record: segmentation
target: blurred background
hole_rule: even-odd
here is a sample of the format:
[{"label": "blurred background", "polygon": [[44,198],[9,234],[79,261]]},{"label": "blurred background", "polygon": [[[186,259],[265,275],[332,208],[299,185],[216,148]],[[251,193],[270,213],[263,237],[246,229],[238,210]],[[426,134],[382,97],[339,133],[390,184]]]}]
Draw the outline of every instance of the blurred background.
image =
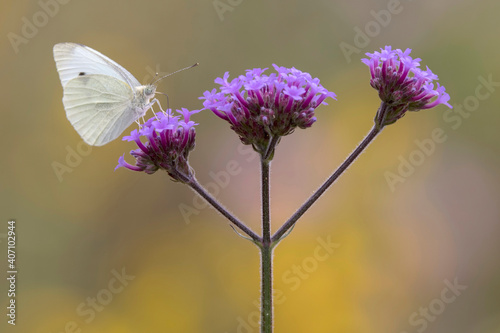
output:
[{"label": "blurred background", "polygon": [[[168,73],[200,61],[201,66],[165,79],[157,90],[168,94],[172,108],[201,109],[200,95],[216,86],[212,81],[228,70],[232,78],[253,67],[292,66],[310,73],[339,98],[316,110],[318,121],[308,130],[299,130],[281,141],[272,166],[272,226],[275,231],[345,158],[369,131],[380,100],[369,84],[369,69],[359,61],[364,55],[386,45],[408,49],[436,74],[451,96],[452,113],[445,106],[410,114],[385,129],[365,153],[299,222],[289,237],[275,250],[275,332],[489,332],[500,333],[500,173],[500,122],[499,1],[429,1],[260,1],[230,0],[185,1],[7,0],[0,3],[1,117],[0,229],[1,268],[6,276],[7,220],[17,220],[17,326],[7,325],[7,280],[0,281],[1,332],[67,333],[72,332],[198,332],[241,333],[258,332],[259,258],[257,247],[237,236],[222,217],[203,204],[186,186],[171,181],[165,172],[148,175],[115,168],[119,157],[136,147],[119,139],[102,147],[87,147],[67,121],[61,100],[62,90],[51,50],[56,42],[78,42],[96,49],[125,67],[141,82],[148,82],[155,72]],[[225,183],[213,186],[216,196],[241,219],[259,233],[259,168],[257,156],[241,145],[227,124],[206,110],[192,117],[197,121],[197,146],[189,158],[201,183],[207,185],[236,162],[238,172]],[[443,133],[438,143],[431,138],[435,129]]]}]

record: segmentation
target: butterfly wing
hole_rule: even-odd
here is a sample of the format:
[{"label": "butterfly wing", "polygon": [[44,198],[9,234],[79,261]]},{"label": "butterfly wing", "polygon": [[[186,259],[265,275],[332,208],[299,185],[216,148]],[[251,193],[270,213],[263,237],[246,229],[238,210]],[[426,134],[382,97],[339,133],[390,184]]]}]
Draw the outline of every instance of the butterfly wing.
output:
[{"label": "butterfly wing", "polygon": [[83,75],[98,74],[107,75],[123,81],[132,87],[137,87],[141,85],[133,75],[129,73],[126,69],[104,55],[93,49],[84,45],[73,43],[59,43],[54,46],[53,51],[57,69],[60,77],[63,89],[69,81],[79,76]]},{"label": "butterfly wing", "polygon": [[137,112],[133,102],[134,98],[134,92],[129,85],[125,83],[122,79],[107,75],[96,74],[79,76],[68,81],[64,87],[63,103],[66,111],[67,117],[75,129],[87,144],[91,145],[100,146],[105,144],[115,139],[140,116],[140,112]]}]

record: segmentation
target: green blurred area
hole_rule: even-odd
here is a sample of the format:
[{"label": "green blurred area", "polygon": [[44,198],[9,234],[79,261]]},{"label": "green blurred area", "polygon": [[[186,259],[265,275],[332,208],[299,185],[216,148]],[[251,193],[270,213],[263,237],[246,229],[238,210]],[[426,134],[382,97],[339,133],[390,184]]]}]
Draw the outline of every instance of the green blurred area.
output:
[{"label": "green blurred area", "polygon": [[[456,109],[451,113],[443,106],[407,115],[395,125],[389,126],[329,192],[305,215],[289,237],[275,250],[275,332],[304,332],[500,332],[499,286],[500,180],[499,87],[494,85],[488,96],[473,104],[482,77],[500,83],[498,1],[401,1],[397,8],[394,1],[127,1],[71,1],[46,9],[55,1],[6,1],[0,3],[0,25],[3,37],[0,44],[2,162],[0,180],[0,236],[5,236],[8,219],[17,219],[18,315],[16,327],[6,325],[7,283],[0,282],[1,332],[150,332],[202,332],[241,333],[258,332],[259,260],[257,248],[236,236],[223,218],[204,206],[187,187],[171,181],[163,172],[152,176],[114,169],[120,156],[136,147],[120,140],[88,150],[64,116],[61,87],[52,56],[52,45],[61,42],[78,42],[96,49],[128,69],[142,83],[156,71],[169,73],[198,61],[202,66],[165,79],[157,90],[169,94],[171,108],[201,109],[200,95],[216,86],[212,81],[229,70],[232,78],[253,67],[292,66],[310,73],[339,98],[317,109],[317,124],[282,139],[272,165],[272,214],[275,231],[357,145],[370,128],[379,103],[377,94],[369,85],[369,72],[359,59],[381,47],[408,48],[438,75]],[[212,176],[226,169],[231,159],[242,169],[216,197],[255,230],[259,230],[259,160],[241,146],[229,126],[207,110],[197,115],[197,146],[190,159],[200,183],[214,182]],[[403,181],[390,185],[385,177],[421,151],[417,142],[428,142],[437,127],[446,135]],[[53,14],[24,42],[14,47],[8,37],[21,34],[26,20],[42,19],[44,8]],[[442,300],[443,290],[456,279],[468,288],[450,304]],[[110,284],[123,269],[131,278],[118,293]],[[339,247],[318,260],[318,246],[329,240]],[[59,176],[53,169],[54,161],[72,170]],[[183,217],[180,207],[191,206],[198,214]],[[346,55],[341,45],[357,46],[357,52]],[[89,297],[102,301],[92,313]],[[1,253],[6,253],[6,238],[0,238]],[[70,151],[80,151],[78,158],[67,160]],[[369,39],[361,40],[357,31],[367,31]],[[423,315],[421,308],[430,308],[430,320]],[[471,111],[456,111],[465,103]],[[0,268],[6,272],[6,260],[2,259]]]}]

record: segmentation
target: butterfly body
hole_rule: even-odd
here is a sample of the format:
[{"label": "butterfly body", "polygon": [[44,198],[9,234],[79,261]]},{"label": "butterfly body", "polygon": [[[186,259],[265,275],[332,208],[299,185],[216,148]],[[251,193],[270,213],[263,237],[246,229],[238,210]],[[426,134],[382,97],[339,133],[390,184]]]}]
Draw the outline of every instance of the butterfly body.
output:
[{"label": "butterfly body", "polygon": [[135,106],[140,108],[141,106],[146,105],[147,105],[154,102],[149,102],[153,99],[156,92],[156,86],[154,85],[142,85],[144,86],[136,87],[135,92],[135,96],[134,103],[135,101]]}]

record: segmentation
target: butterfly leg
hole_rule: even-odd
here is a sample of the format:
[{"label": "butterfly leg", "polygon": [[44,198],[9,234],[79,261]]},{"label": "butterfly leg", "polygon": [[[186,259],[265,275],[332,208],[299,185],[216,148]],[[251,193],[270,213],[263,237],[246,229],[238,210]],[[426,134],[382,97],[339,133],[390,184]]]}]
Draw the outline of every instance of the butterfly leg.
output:
[{"label": "butterfly leg", "polygon": [[[135,120],[135,121],[139,128],[143,128],[142,127],[145,122],[144,116],[139,117],[141,118],[139,119]],[[142,124],[140,120],[140,119],[142,120]]]},{"label": "butterfly leg", "polygon": [[158,104],[159,107],[161,111],[165,114],[165,112],[162,108],[161,105],[157,99],[156,98],[154,99],[148,103],[144,109],[138,109],[138,118],[135,122],[140,126],[141,126],[141,121],[140,123],[139,119],[142,119],[142,124],[144,124],[146,122],[144,117],[148,110],[151,109],[152,112],[157,121],[160,121],[153,107],[155,103]]},{"label": "butterfly leg", "polygon": [[152,102],[158,104],[159,107],[162,112],[162,113],[166,115],[168,113],[164,110],[163,109],[158,99],[157,100],[156,98],[152,100]]},{"label": "butterfly leg", "polygon": [[150,104],[151,104],[151,110],[152,110],[155,117],[157,121],[160,121],[156,113],[153,108],[153,106],[155,103],[158,104],[159,107],[162,112],[162,113],[166,114],[165,113],[162,108],[158,100],[155,97],[155,100],[154,98]]},{"label": "butterfly leg", "polygon": [[[142,112],[141,111],[138,115],[138,117],[135,121],[139,126],[140,127],[146,122],[144,117],[147,112],[150,108],[155,116],[156,118],[156,113],[155,113],[153,108],[152,107],[154,103],[154,102],[147,104],[147,106],[146,111]],[[141,123],[140,119],[141,121],[142,119],[142,125]]]},{"label": "butterfly leg", "polygon": [[[144,124],[145,122],[144,117],[147,112],[148,110],[149,112],[150,108],[154,116],[157,120],[159,120],[153,107],[155,103],[157,103],[159,104],[157,100],[155,99],[152,100],[152,101],[148,103],[145,107],[138,110],[139,114],[138,113],[138,118],[142,118]],[[160,108],[161,110],[161,105]]]},{"label": "butterfly leg", "polygon": [[[170,109],[169,98],[168,94],[166,94],[161,92],[157,92],[155,93],[160,94],[166,96],[167,100],[167,112]],[[156,99],[159,105],[160,105],[159,101],[155,98],[155,101]],[[165,112],[162,108],[162,112],[165,113]]]},{"label": "butterfly leg", "polygon": [[153,103],[151,106],[151,111],[152,111],[154,116],[157,121],[159,121],[159,119],[156,112],[155,111],[153,107],[153,105],[155,102],[156,101],[151,102]]}]

